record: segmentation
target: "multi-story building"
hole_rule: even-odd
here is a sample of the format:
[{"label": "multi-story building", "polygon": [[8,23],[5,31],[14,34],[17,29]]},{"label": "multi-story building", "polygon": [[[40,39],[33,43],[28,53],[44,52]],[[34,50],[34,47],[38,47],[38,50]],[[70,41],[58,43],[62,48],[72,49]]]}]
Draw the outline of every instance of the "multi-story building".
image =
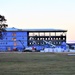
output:
[{"label": "multi-story building", "polygon": [[16,49],[22,51],[24,50],[22,49],[25,49],[27,47],[36,47],[37,50],[39,50],[43,48],[44,47],[49,47],[52,45],[50,44],[54,45],[58,46],[56,45],[61,45],[62,42],[66,42],[66,34],[67,30],[55,29],[19,29],[12,27],[14,28],[8,28],[4,29],[7,31],[2,32],[2,36],[0,36],[0,51],[11,51]]}]

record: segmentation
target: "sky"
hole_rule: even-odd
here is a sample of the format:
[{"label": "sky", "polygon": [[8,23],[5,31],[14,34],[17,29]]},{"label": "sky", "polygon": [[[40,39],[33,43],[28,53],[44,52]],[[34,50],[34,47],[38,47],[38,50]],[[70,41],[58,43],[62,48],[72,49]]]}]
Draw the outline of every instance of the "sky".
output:
[{"label": "sky", "polygon": [[25,29],[28,28],[26,29],[31,28],[49,28],[62,29],[67,30],[67,42],[75,42],[75,31],[74,33],[75,27],[75,0],[0,0],[0,14],[5,16],[6,20],[7,18],[7,23],[9,27],[12,27]]}]

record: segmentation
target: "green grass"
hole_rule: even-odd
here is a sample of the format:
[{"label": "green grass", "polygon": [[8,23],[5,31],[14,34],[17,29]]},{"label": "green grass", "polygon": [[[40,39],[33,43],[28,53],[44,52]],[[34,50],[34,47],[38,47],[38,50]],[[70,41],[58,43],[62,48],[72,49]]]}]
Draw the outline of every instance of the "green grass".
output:
[{"label": "green grass", "polygon": [[58,53],[54,54],[56,53],[36,53],[32,52],[34,53],[0,53],[0,75],[75,75],[75,56],[69,56],[65,53],[66,54]]}]

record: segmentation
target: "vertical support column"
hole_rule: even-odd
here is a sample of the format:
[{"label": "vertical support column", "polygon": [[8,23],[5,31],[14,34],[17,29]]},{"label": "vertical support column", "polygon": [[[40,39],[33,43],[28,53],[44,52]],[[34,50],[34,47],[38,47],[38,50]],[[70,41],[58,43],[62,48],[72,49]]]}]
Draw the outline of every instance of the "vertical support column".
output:
[{"label": "vertical support column", "polygon": [[49,32],[49,37],[51,41],[51,32]]},{"label": "vertical support column", "polygon": [[27,30],[27,46],[29,46],[29,40],[30,36],[29,38],[29,32]]},{"label": "vertical support column", "polygon": [[33,31],[33,35],[34,37],[34,33]]}]

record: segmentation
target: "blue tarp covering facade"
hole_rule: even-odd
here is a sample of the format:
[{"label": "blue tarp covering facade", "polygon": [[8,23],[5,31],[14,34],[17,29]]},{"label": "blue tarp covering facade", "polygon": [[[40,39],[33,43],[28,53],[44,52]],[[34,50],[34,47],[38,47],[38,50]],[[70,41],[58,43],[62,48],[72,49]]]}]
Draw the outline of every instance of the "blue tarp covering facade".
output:
[{"label": "blue tarp covering facade", "polygon": [[[54,31],[59,32],[57,31],[62,32],[66,32],[66,30],[54,29],[20,29],[12,27],[13,28],[6,28],[6,32],[2,32],[2,39],[0,39],[0,51],[12,51],[17,49],[18,51],[22,51],[24,48],[30,46],[28,45],[29,39],[28,41],[29,35],[28,33],[31,32],[38,32],[43,31],[41,32],[45,31],[44,32],[46,31],[49,32],[47,31],[52,32],[56,32]],[[31,46],[31,47],[35,46],[37,49],[38,50],[39,50],[45,47],[49,47],[49,45],[45,45],[47,44],[43,45],[38,45],[34,46],[36,45]]]}]

